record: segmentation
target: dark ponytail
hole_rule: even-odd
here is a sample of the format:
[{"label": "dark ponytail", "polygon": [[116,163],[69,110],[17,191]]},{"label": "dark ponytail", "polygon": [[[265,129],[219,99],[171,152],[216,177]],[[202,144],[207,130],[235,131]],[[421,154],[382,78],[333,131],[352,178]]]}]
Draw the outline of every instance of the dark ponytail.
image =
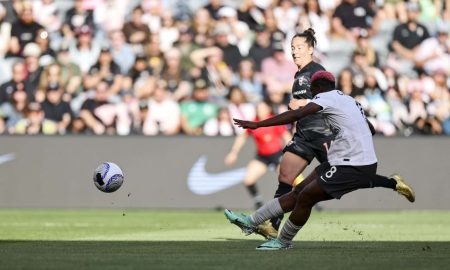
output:
[{"label": "dark ponytail", "polygon": [[310,28],[309,28],[302,33],[298,33],[294,35],[292,39],[296,38],[297,37],[302,37],[306,39],[306,43],[307,43],[309,47],[315,48],[317,41],[315,37],[315,33],[314,29]]}]

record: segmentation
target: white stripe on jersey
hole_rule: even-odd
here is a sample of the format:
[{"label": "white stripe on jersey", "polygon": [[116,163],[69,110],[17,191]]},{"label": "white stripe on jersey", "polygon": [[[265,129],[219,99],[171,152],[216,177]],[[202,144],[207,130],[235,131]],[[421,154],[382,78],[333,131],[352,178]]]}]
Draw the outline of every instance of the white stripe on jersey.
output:
[{"label": "white stripe on jersey", "polygon": [[374,164],[377,160],[373,144],[372,135],[368,126],[364,112],[357,101],[349,96],[338,90],[321,93],[316,95],[311,102],[315,103],[322,107],[321,113],[329,123],[336,136],[334,141],[332,141],[328,154],[328,160],[331,166],[336,166],[343,165],[360,166]]}]

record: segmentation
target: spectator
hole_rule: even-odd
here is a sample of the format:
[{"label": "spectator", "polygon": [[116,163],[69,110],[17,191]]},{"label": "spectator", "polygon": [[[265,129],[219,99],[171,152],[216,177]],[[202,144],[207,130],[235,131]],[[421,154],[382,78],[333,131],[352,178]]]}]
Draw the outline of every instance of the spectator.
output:
[{"label": "spectator", "polygon": [[66,134],[68,130],[68,126],[70,125],[72,118],[72,112],[69,104],[61,99],[64,93],[63,88],[58,84],[54,85],[50,85],[46,90],[46,98],[42,105],[42,109],[44,113],[44,117],[49,120],[54,121],[57,125],[58,134]]},{"label": "spectator", "polygon": [[148,110],[143,127],[143,134],[152,136],[160,134],[167,135],[174,135],[179,133],[180,129],[180,108],[178,103],[171,97],[170,93],[167,88],[164,81],[160,81],[157,86],[155,90],[154,95],[149,99],[148,104]]},{"label": "spectator", "polygon": [[357,37],[361,34],[372,34],[372,28],[375,23],[374,20],[376,20],[376,15],[373,9],[369,5],[369,1],[363,0],[343,0],[341,4],[337,6],[333,15],[332,22],[332,27],[334,32],[341,38],[346,39],[350,41],[356,42]]},{"label": "spectator", "polygon": [[315,36],[317,41],[317,45],[314,50],[321,53],[326,53],[329,49],[330,45],[330,41],[328,37],[331,27],[329,18],[322,10],[317,0],[306,0],[303,5],[303,13],[298,20],[297,26],[295,30],[297,32],[302,32],[312,27],[315,31]]},{"label": "spectator", "polygon": [[26,82],[29,86],[32,91],[33,97],[36,93],[42,72],[43,72],[43,67],[40,65],[39,60],[42,52],[39,46],[35,43],[28,43],[25,47],[23,53],[25,59],[26,73],[27,73]]},{"label": "spectator", "polygon": [[219,0],[210,0],[208,4],[204,6],[204,9],[206,9],[214,20],[218,20],[220,16],[219,13],[219,11],[223,6],[221,2],[223,1]]},{"label": "spectator", "polygon": [[388,65],[391,65],[401,73],[410,73],[414,66],[414,63],[413,63],[415,52],[420,44],[430,36],[428,30],[424,25],[420,24],[417,20],[420,13],[420,6],[416,3],[410,1],[407,5],[407,11],[408,21],[397,26],[394,31],[391,45],[391,49],[396,54],[391,54],[388,60]]},{"label": "spectator", "polygon": [[231,31],[229,26],[225,24],[219,24],[215,27],[214,32],[215,42],[215,46],[222,50],[223,54],[223,59],[226,64],[234,71],[238,70],[239,63],[243,58],[237,46],[230,43],[229,38]]},{"label": "spectator", "polygon": [[171,93],[174,100],[179,101],[188,97],[190,89],[189,78],[188,72],[182,68],[181,63],[181,52],[176,48],[172,48],[164,54],[164,65],[163,69],[161,73],[161,78],[166,82],[169,92]]},{"label": "spectator", "polygon": [[12,79],[5,83],[0,86],[0,105],[4,103],[9,102],[14,92],[19,91],[23,91],[27,96],[28,100],[33,100],[33,91],[25,81],[26,77],[26,68],[24,62],[20,61],[12,65]]},{"label": "spectator", "polygon": [[39,61],[40,65],[44,67],[49,65],[50,64],[55,62],[56,58],[56,53],[50,46],[49,33],[44,29],[40,29],[38,32],[35,42],[39,46],[41,53],[39,59]]},{"label": "spectator", "polygon": [[100,81],[104,81],[109,84],[110,96],[117,95],[122,90],[123,76],[121,75],[120,68],[113,60],[110,49],[108,48],[102,48],[97,62],[90,68],[85,81],[85,86],[87,89],[91,89],[95,87]]},{"label": "spectator", "polygon": [[259,25],[261,26],[256,27],[256,35],[255,40],[249,51],[248,57],[255,61],[255,68],[257,72],[261,72],[261,65],[263,60],[272,56],[274,51],[271,42],[271,35],[268,29],[263,25]]},{"label": "spectator", "polygon": [[341,71],[338,77],[337,82],[337,89],[341,89],[346,95],[349,95],[353,97],[358,100],[357,96],[358,97],[362,96],[364,94],[362,88],[356,86],[353,81],[353,75],[351,69],[347,68]]},{"label": "spectator", "polygon": [[28,109],[26,113],[26,118],[19,120],[14,128],[14,133],[17,134],[36,135],[40,134],[49,135],[53,135],[57,134],[58,128],[56,123],[52,121],[45,118],[44,113],[40,104],[36,102],[33,102],[28,105]]},{"label": "spectator", "polygon": [[176,24],[175,23],[172,12],[168,10],[165,10],[161,16],[162,22],[161,29],[160,27],[159,35],[165,37],[161,39],[160,40],[160,47],[163,52],[165,52],[171,48],[172,48],[176,40],[178,40],[179,36],[179,31]]},{"label": "spectator", "polygon": [[5,123],[5,127],[6,131],[10,134],[15,134],[15,128],[18,122],[26,117],[29,101],[27,94],[22,90],[21,92],[20,90],[12,93],[10,97],[9,102],[2,103],[0,106],[0,110]]},{"label": "spectator", "polygon": [[150,41],[150,34],[151,36],[150,30],[146,24],[145,25],[142,19],[143,15],[142,7],[138,6],[133,9],[131,20],[125,23],[123,28],[123,32],[126,38],[127,43],[128,43],[132,46],[135,53],[143,53],[143,45]]},{"label": "spectator", "polygon": [[153,75],[153,70],[149,65],[146,56],[142,54],[138,54],[136,57],[135,62],[133,66],[124,80],[124,89],[134,89],[135,96],[139,99],[146,99],[150,97],[153,93],[156,81]]},{"label": "spectator", "polygon": [[0,3],[0,58],[1,60],[8,51],[8,48],[10,43],[11,35],[11,24],[5,20],[7,15],[7,12],[4,6]]},{"label": "spectator", "polygon": [[[233,86],[230,90],[228,97],[229,102],[228,107],[228,113],[230,114],[231,118],[235,118],[240,119],[251,121],[256,117],[255,105],[248,102],[244,93],[238,86]],[[242,134],[245,130],[235,126],[233,126],[234,132],[232,133],[238,134]]]},{"label": "spectator", "polygon": [[361,98],[359,100],[363,107],[368,113],[370,119],[376,130],[386,136],[391,136],[395,135],[395,126],[392,124],[391,113],[389,105],[384,98],[384,94],[378,85],[375,76],[371,74],[367,74],[365,81],[364,98],[365,103]]},{"label": "spectator", "polygon": [[74,6],[67,11],[65,15],[65,20],[62,29],[63,35],[66,39],[70,40],[75,37],[77,29],[79,29],[85,25],[89,27],[95,33],[95,25],[94,20],[93,11],[85,8],[84,4],[84,0],[74,0]]},{"label": "spectator", "polygon": [[118,30],[122,29],[124,25],[125,15],[129,1],[130,0],[109,0],[107,1],[97,1],[94,10],[94,21],[99,27],[97,28],[103,32],[104,37],[108,33]]},{"label": "spectator", "polygon": [[277,25],[278,29],[279,29],[286,34],[287,33],[294,32],[295,25],[298,20],[301,9],[297,6],[293,4],[291,0],[280,0],[277,6],[273,8],[273,12]]},{"label": "spectator", "polygon": [[121,74],[127,74],[130,69],[135,61],[135,55],[132,48],[129,44],[125,42],[125,37],[123,33],[119,30],[115,30],[110,33],[111,48],[112,58],[113,56],[113,61],[119,65]]},{"label": "spectator", "polygon": [[214,42],[211,38],[214,28],[215,23],[208,11],[208,10],[201,8],[195,12],[192,24],[192,26],[194,33],[194,42],[199,45],[205,47],[212,46]]},{"label": "spectator", "polygon": [[[38,86],[37,91],[35,95],[37,101],[41,103],[42,102],[46,99],[47,90],[49,89],[53,89],[57,86],[61,85],[64,89],[64,83],[63,79],[61,75],[61,69],[59,65],[57,64],[52,64],[47,67],[44,70],[41,76],[40,75],[40,80]],[[68,101],[71,99],[68,97],[64,98]]]},{"label": "spectator", "polygon": [[36,38],[39,29],[44,28],[34,20],[32,6],[30,2],[24,2],[23,7],[21,11],[19,16],[19,20],[12,24],[11,33],[11,38],[9,48],[9,56],[13,56],[17,57],[21,56],[25,47],[28,43],[33,42]]},{"label": "spectator", "polygon": [[199,49],[195,51],[191,54],[191,60],[199,70],[198,75],[193,77],[202,79],[206,82],[210,92],[212,100],[219,104],[223,103],[226,95],[228,94],[228,87],[231,86],[232,74],[231,69],[224,63],[223,58],[223,52],[219,48],[215,47],[211,47],[209,48]]},{"label": "spectator", "polygon": [[150,67],[151,67],[154,74],[159,76],[161,73],[164,63],[164,54],[161,50],[160,45],[160,35],[156,33],[154,33],[151,37],[150,42],[145,46],[144,51],[144,52],[148,58],[148,60]]},{"label": "spectator", "polygon": [[107,81],[101,81],[96,85],[94,97],[86,100],[81,107],[80,116],[86,127],[90,129],[95,134],[99,135],[104,133],[109,134],[127,135],[130,133],[132,121],[127,107],[120,103],[114,104],[109,101],[109,93],[111,92]]},{"label": "spectator", "polygon": [[203,126],[208,120],[216,117],[220,108],[215,104],[208,101],[209,97],[209,94],[206,81],[199,79],[195,81],[191,100],[183,101],[181,104],[181,129],[185,134],[198,136],[203,134]]},{"label": "spectator", "polygon": [[414,59],[416,68],[423,70],[428,74],[431,75],[439,71],[444,71],[448,75],[450,75],[450,50],[449,29],[450,25],[446,25],[440,24],[437,30],[437,33],[435,37],[431,37],[425,40],[419,45],[418,44],[417,49],[415,52]]},{"label": "spectator", "polygon": [[[249,38],[249,28],[247,24],[239,20],[237,11],[233,8],[225,6],[219,10],[219,19],[216,25],[216,31],[218,27],[228,28],[227,33],[228,31],[227,39],[229,44],[237,46],[239,50],[240,55],[247,55],[252,42]],[[233,57],[233,55],[228,55],[225,50],[225,56]],[[216,39],[216,45],[221,46],[218,42]],[[237,53],[236,56],[240,56]]]},{"label": "spectator", "polygon": [[287,102],[287,94],[283,92],[269,92],[266,97],[265,102],[270,105],[274,115],[276,115],[284,112],[288,110]]},{"label": "spectator", "polygon": [[258,73],[256,75],[255,67],[255,63],[249,58],[243,59],[240,63],[238,73],[234,75],[233,82],[234,85],[238,85],[242,90],[244,95],[245,95],[246,99],[255,104],[263,99],[263,88],[261,80]]},{"label": "spectator", "polygon": [[62,24],[59,14],[58,7],[54,0],[33,0],[33,14],[36,22],[43,26],[47,32],[52,33],[57,33],[59,30]]},{"label": "spectator", "polygon": [[149,28],[151,33],[159,33],[161,26],[161,19],[160,14],[162,14],[164,9],[163,5],[161,0],[144,0],[141,4],[142,7],[144,11],[143,20],[143,22],[147,24]]},{"label": "spectator", "polygon": [[73,97],[77,96],[81,91],[81,81],[82,83],[81,75],[81,71],[79,67],[74,63],[72,61],[70,56],[69,49],[66,45],[60,48],[57,54],[57,64],[60,68],[61,76],[61,85],[63,85],[66,90],[67,94],[71,95],[70,99],[64,98],[65,101],[69,101]]},{"label": "spectator", "polygon": [[263,8],[257,5],[257,1],[251,0],[244,0],[240,5],[238,11],[238,17],[240,21],[242,21],[248,25],[251,30],[256,30],[258,26],[263,25],[265,24],[264,11],[265,8]]},{"label": "spectator", "polygon": [[221,107],[216,118],[212,118],[208,120],[207,121],[204,126],[203,131],[204,135],[209,136],[231,136],[235,135],[234,130],[234,125],[230,116],[230,114],[227,108],[225,107]]},{"label": "spectator", "polygon": [[193,39],[194,34],[192,30],[187,26],[181,26],[179,29],[180,32],[178,41],[173,45],[180,50],[181,54],[181,67],[183,70],[190,71],[194,66],[190,58],[191,53],[197,49],[199,49],[199,45],[195,43]]},{"label": "spectator", "polygon": [[369,39],[368,34],[367,34],[363,32],[357,37],[356,44],[356,51],[357,51],[366,58],[365,61],[369,67],[374,67],[378,66],[379,60],[378,54],[374,48],[372,46]]},{"label": "spectator", "polygon": [[71,44],[69,49],[72,62],[76,64],[81,70],[82,74],[86,74],[89,70],[91,66],[95,64],[99,56],[101,47],[92,38],[93,33],[91,27],[84,25],[76,29],[76,41]]},{"label": "spectator", "polygon": [[292,80],[297,70],[296,65],[291,61],[287,60],[284,53],[284,49],[282,44],[278,43],[274,45],[274,51],[272,57],[265,59],[262,63],[262,77],[268,93],[274,92],[289,93],[291,92],[292,84]]}]

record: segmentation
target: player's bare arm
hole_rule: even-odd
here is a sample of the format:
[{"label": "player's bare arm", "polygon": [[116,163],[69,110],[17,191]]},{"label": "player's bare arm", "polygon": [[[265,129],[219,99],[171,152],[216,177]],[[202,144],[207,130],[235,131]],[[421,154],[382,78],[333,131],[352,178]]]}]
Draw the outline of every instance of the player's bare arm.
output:
[{"label": "player's bare arm", "polygon": [[305,107],[295,110],[285,112],[271,118],[262,121],[256,122],[234,119],[234,124],[240,127],[248,129],[256,129],[262,127],[281,125],[288,124],[297,121],[306,116],[320,111],[322,107],[314,103],[308,103]]}]

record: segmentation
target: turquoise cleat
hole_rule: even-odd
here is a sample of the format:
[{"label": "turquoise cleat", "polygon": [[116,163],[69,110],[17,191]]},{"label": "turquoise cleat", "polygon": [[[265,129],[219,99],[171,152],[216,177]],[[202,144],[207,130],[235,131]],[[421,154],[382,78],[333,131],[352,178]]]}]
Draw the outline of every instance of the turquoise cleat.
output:
[{"label": "turquoise cleat", "polygon": [[292,244],[286,244],[282,243],[279,239],[273,239],[257,247],[256,250],[275,250],[290,249],[293,247]]},{"label": "turquoise cleat", "polygon": [[224,209],[224,214],[229,221],[237,226],[247,235],[249,235],[255,232],[256,228],[251,222],[249,216],[242,213],[238,215],[231,211],[232,210]]}]

